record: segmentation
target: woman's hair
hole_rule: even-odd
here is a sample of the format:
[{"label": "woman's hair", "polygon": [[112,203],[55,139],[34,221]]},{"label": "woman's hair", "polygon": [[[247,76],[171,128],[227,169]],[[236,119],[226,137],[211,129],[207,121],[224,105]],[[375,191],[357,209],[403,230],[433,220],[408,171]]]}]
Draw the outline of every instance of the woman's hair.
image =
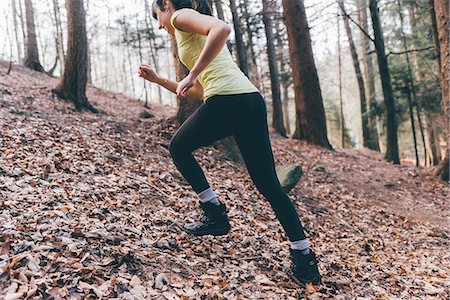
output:
[{"label": "woman's hair", "polygon": [[[167,0],[172,3],[176,11],[177,10],[184,8],[192,8],[199,12],[203,14],[210,15],[212,15],[212,10],[210,4],[208,0]],[[155,11],[157,6],[158,7],[162,10],[164,10],[164,5],[163,0],[154,0],[152,7],[152,15],[154,19],[158,19]]]}]

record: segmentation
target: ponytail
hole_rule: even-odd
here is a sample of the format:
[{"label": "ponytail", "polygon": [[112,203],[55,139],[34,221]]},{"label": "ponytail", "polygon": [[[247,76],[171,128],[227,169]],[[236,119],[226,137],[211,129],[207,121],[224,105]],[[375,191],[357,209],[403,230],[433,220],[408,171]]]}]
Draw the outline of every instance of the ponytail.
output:
[{"label": "ponytail", "polygon": [[192,0],[192,7],[197,11],[203,14],[210,15],[212,15],[212,9],[209,0]]},{"label": "ponytail", "polygon": [[[199,12],[199,13],[208,15],[212,15],[212,9],[209,0],[167,0],[172,3],[176,11],[177,10],[184,8],[190,8],[194,9]],[[164,5],[163,0],[154,0],[152,7],[153,12],[152,15],[157,20],[155,11],[156,7],[158,7],[162,10],[164,9]]]}]

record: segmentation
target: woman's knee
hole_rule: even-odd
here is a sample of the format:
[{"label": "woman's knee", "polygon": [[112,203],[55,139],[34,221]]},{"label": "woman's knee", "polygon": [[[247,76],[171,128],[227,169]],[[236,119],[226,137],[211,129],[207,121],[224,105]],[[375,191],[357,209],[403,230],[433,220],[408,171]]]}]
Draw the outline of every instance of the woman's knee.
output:
[{"label": "woman's knee", "polygon": [[169,146],[169,151],[172,157],[175,157],[181,155],[185,152],[187,152],[185,149],[187,148],[180,142],[179,137],[178,139],[176,134],[171,140]]}]

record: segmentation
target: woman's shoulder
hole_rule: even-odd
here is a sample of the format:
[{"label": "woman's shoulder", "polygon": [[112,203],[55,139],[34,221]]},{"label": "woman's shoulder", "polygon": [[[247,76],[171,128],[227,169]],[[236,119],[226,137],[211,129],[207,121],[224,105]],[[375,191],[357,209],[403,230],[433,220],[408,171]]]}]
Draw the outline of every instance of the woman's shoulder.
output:
[{"label": "woman's shoulder", "polygon": [[184,12],[197,12],[197,11],[191,8],[182,8],[177,10],[172,14],[171,18],[171,22],[172,21],[179,15]]}]

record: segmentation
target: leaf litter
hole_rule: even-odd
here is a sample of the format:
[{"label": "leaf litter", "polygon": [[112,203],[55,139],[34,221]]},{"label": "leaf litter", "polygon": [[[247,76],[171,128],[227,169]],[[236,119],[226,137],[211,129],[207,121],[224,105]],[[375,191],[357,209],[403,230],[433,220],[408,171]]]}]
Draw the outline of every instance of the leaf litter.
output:
[{"label": "leaf litter", "polygon": [[[212,186],[228,206],[233,229],[230,235],[221,237],[191,237],[181,230],[182,223],[194,220],[199,214],[195,195],[172,163],[167,148],[176,127],[170,118],[176,112],[171,108],[154,104],[150,110],[152,118],[142,118],[142,102],[89,86],[88,93],[89,100],[105,113],[98,115],[75,112],[69,103],[53,99],[50,91],[58,81],[15,65],[9,76],[1,76],[0,129],[0,299],[299,299],[448,299],[450,295],[448,240],[448,186],[431,176],[428,170],[407,165],[395,166],[383,161],[381,154],[366,150],[346,150],[329,151],[302,142],[271,136],[277,164],[296,163],[302,166],[304,175],[290,195],[301,217],[314,249],[319,257],[323,280],[320,286],[299,287],[285,274],[289,264],[289,244],[268,204],[256,190],[243,166],[229,163],[216,147],[201,148],[195,154]],[[0,71],[4,74],[8,65],[0,62]]]}]

